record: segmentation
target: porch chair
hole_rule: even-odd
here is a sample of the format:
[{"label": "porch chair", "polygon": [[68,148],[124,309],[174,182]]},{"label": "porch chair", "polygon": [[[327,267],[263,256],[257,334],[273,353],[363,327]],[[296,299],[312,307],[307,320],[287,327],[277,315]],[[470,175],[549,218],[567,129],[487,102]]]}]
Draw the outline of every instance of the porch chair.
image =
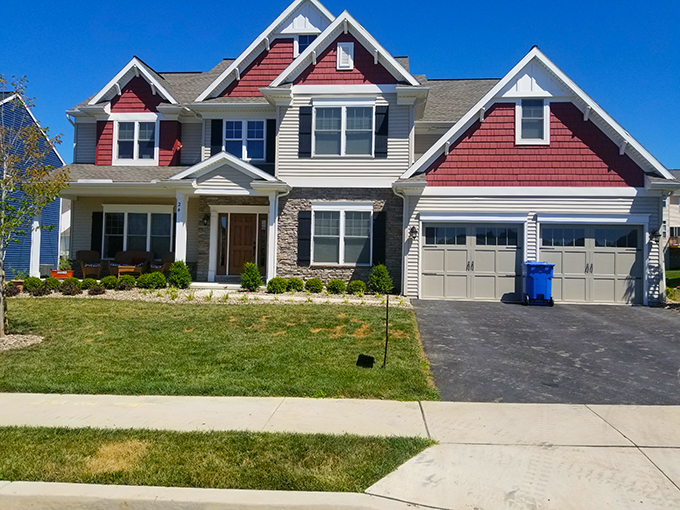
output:
[{"label": "porch chair", "polygon": [[92,275],[99,280],[101,276],[102,264],[99,252],[87,250],[76,251],[76,263],[78,263],[81,269],[82,279],[87,278],[88,275]]},{"label": "porch chair", "polygon": [[121,251],[116,253],[114,260],[108,262],[109,270],[109,274],[120,278],[120,268],[122,267],[126,268],[135,267],[134,271],[126,271],[125,274],[132,274],[139,276],[148,270],[149,265],[153,259],[154,255],[153,252],[137,251]]},{"label": "porch chair", "polygon": [[160,262],[152,261],[149,267],[149,272],[160,272],[164,274],[168,272],[173,262],[175,261],[174,252],[166,252],[161,259]]}]

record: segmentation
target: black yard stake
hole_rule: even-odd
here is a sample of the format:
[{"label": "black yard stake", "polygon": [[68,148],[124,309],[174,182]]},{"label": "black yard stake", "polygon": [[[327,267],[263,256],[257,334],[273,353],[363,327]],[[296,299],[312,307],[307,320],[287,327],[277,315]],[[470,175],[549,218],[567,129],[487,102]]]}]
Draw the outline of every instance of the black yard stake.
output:
[{"label": "black yard stake", "polygon": [[383,368],[387,367],[386,366],[388,348],[389,332],[389,294],[386,294],[386,339],[385,344],[384,361],[382,367]]}]

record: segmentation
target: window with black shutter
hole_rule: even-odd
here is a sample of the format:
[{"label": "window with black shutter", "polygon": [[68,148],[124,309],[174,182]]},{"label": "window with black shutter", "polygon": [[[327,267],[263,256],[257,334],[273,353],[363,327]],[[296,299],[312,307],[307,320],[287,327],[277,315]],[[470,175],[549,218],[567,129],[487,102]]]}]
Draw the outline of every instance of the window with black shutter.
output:
[{"label": "window with black shutter", "polygon": [[311,263],[311,231],[312,211],[298,211],[298,253],[297,262],[298,266],[309,266]]},{"label": "window with black shutter", "polygon": [[386,211],[380,211],[373,214],[373,259],[372,261],[373,265],[384,264],[386,259]]},{"label": "window with black shutter", "polygon": [[223,143],[223,120],[219,119],[213,119],[211,122],[211,156],[216,154],[222,151]]},{"label": "window with black shutter", "polygon": [[375,112],[375,158],[387,158],[388,146],[388,106],[377,106]]},{"label": "window with black shutter", "polygon": [[298,156],[301,158],[311,158],[312,146],[312,112],[313,110],[311,106],[300,107],[299,116],[299,151]]}]

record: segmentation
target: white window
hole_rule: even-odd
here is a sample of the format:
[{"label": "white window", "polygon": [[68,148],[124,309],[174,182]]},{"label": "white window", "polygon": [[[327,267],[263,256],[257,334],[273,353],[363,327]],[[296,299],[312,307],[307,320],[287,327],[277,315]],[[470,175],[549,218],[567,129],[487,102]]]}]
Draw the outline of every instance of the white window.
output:
[{"label": "white window", "polygon": [[516,143],[527,145],[545,145],[549,144],[550,118],[549,104],[542,99],[523,99],[517,104],[516,111]]},{"label": "white window", "polygon": [[307,48],[317,37],[317,35],[298,35],[295,42],[294,56],[296,57],[303,53]]},{"label": "white window", "polygon": [[149,165],[157,163],[158,131],[156,122],[136,121],[116,121],[114,127],[114,136],[115,140],[114,151],[114,162],[117,164]]},{"label": "white window", "polygon": [[152,251],[156,259],[162,258],[165,253],[173,251],[172,242],[173,227],[172,214],[172,206],[134,206],[105,206],[104,217],[102,250],[103,258],[113,259],[118,251]]},{"label": "white window", "polygon": [[374,106],[320,106],[314,108],[314,154],[318,156],[372,156],[374,151],[373,121],[374,117]]},{"label": "white window", "polygon": [[357,266],[370,265],[372,254],[372,204],[332,203],[313,204],[312,241],[312,265],[336,265]]},{"label": "white window", "polygon": [[229,153],[244,160],[265,160],[265,120],[225,120],[225,135],[224,150]]},{"label": "white window", "polygon": [[354,69],[354,44],[351,42],[339,42],[337,45],[337,70],[350,70]]}]

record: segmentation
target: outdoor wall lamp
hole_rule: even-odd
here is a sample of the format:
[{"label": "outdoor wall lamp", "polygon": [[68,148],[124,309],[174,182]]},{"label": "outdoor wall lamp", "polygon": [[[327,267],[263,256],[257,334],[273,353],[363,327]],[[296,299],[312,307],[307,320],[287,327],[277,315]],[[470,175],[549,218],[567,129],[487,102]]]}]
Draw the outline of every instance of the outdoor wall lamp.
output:
[{"label": "outdoor wall lamp", "polygon": [[414,226],[413,225],[409,231],[409,238],[414,241],[417,240],[418,236],[418,229]]},{"label": "outdoor wall lamp", "polygon": [[203,226],[208,226],[210,222],[210,215],[206,214],[205,214],[202,219],[202,222]]},{"label": "outdoor wall lamp", "polygon": [[658,244],[661,238],[661,234],[658,229],[653,231],[649,233],[650,240]]}]

